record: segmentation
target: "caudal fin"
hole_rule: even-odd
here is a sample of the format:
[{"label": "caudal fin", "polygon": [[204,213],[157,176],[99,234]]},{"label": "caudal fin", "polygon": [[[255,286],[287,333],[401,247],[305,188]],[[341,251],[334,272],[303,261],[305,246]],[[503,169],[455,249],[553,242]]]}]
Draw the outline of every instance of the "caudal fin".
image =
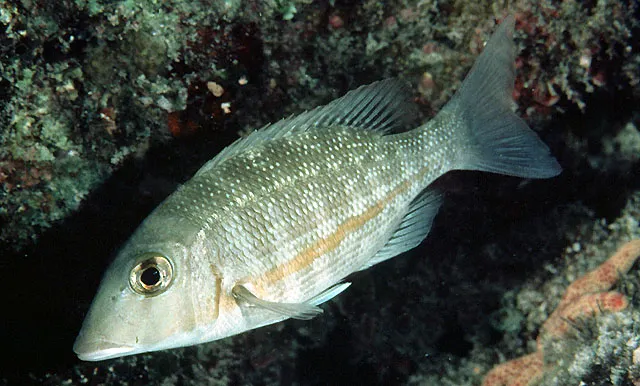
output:
[{"label": "caudal fin", "polygon": [[459,126],[459,138],[463,148],[456,166],[457,169],[480,170],[528,178],[548,178],[558,175],[562,169],[547,147],[525,122],[512,111],[513,101],[512,97],[515,75],[515,46],[513,42],[514,20],[513,16],[507,16],[490,39],[457,93],[443,110],[444,115],[454,119]]}]

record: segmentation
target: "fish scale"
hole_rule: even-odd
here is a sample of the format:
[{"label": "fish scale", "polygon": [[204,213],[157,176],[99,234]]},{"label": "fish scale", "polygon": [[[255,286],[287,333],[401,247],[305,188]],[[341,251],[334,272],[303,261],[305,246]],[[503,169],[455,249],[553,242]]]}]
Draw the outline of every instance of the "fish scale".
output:
[{"label": "fish scale", "polygon": [[493,35],[457,93],[432,120],[415,128],[415,109],[404,86],[396,80],[385,80],[359,88],[330,103],[264,127],[224,149],[149,215],[120,250],[104,276],[73,348],[82,360],[98,360],[213,341],[290,318],[309,319],[323,312],[319,306],[348,288],[345,277],[414,248],[427,236],[442,201],[442,193],[430,185],[435,179],[453,169],[480,170],[528,178],[550,178],[562,170],[545,145],[511,109],[514,72],[513,17],[508,17]]},{"label": "fish scale", "polygon": [[[376,166],[372,163],[382,157],[388,159],[389,155],[383,156],[375,141],[379,136],[374,134],[369,146],[359,146],[360,154],[354,152],[345,155],[340,146],[330,145],[333,141],[322,141],[326,138],[340,138],[341,129],[327,131],[317,144],[309,145],[309,139],[306,135],[298,141],[309,149],[305,151],[293,150],[292,154],[302,154],[299,158],[293,157],[282,161],[282,169],[262,178],[263,182],[252,186],[268,187],[261,195],[262,189],[251,189],[251,185],[243,183],[245,178],[256,181],[255,169],[260,169],[260,165],[242,166],[252,162],[256,157],[245,157],[236,161],[230,169],[239,172],[234,177],[240,180],[241,189],[235,193],[251,196],[252,200],[239,204],[233,201],[230,208],[208,206],[207,210],[199,211],[193,219],[201,223],[209,223],[213,218],[233,233],[240,224],[263,224],[253,228],[245,229],[243,234],[228,238],[235,241],[218,246],[222,254],[228,256],[239,256],[250,267],[257,263],[262,269],[250,269],[252,276],[260,276],[262,270],[272,269],[293,258],[287,254],[274,254],[277,244],[291,245],[292,252],[300,251],[320,237],[325,237],[336,230],[339,224],[358,214],[385,195],[393,184],[388,173],[384,174],[379,171],[391,168],[384,166]],[[206,173],[187,183],[176,197],[177,202],[188,202],[192,197],[209,202],[207,195],[203,195],[200,181],[210,179]],[[294,173],[292,178],[285,178],[287,164],[297,165],[302,163],[319,166],[310,168],[316,173]],[[328,152],[337,155],[333,158],[350,165],[349,169],[334,167],[321,161],[326,157]],[[258,218],[252,214],[264,212],[258,203],[274,201],[273,207]],[[215,227],[207,227],[207,232],[217,235],[226,230]],[[174,213],[173,200],[169,200],[163,209]],[[223,213],[233,213],[233,221],[226,220]],[[228,189],[219,191],[219,195],[226,196]],[[248,244],[243,244],[247,236],[253,241]],[[271,229],[270,233],[262,233],[261,230]],[[372,184],[379,189],[367,189]],[[376,147],[376,151],[367,150]],[[276,148],[279,143],[272,143]],[[283,282],[284,287],[291,287]],[[288,300],[302,300],[293,298]],[[365,164],[364,157],[368,158]]]}]

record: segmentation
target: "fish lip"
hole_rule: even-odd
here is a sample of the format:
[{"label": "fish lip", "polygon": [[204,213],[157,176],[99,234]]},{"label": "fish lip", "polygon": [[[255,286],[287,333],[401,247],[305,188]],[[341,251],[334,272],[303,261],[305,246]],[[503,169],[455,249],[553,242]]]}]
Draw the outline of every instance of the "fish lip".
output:
[{"label": "fish lip", "polygon": [[78,358],[84,361],[98,361],[129,355],[135,353],[136,348],[134,347],[107,341],[106,340],[86,341],[77,340],[74,345],[73,350],[78,356]]}]

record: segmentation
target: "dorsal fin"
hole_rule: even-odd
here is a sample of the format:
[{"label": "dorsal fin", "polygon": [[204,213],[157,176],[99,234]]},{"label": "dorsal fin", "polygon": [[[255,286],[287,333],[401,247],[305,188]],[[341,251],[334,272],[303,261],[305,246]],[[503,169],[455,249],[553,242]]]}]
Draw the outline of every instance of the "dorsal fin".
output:
[{"label": "dorsal fin", "polygon": [[407,129],[417,116],[417,110],[414,104],[408,101],[409,93],[399,80],[387,79],[363,86],[351,91],[326,105],[276,122],[253,132],[246,137],[237,140],[201,167],[196,176],[209,170],[231,157],[244,151],[269,141],[285,137],[292,134],[338,125],[360,129],[372,130],[384,133],[389,131]]}]

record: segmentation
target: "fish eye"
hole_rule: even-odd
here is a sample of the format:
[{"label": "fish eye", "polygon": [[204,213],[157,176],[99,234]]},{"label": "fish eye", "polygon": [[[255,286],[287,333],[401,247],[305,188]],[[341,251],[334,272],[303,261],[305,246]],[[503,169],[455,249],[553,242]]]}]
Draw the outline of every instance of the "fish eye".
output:
[{"label": "fish eye", "polygon": [[148,253],[141,256],[138,263],[134,266],[130,273],[129,281],[131,289],[139,294],[147,296],[155,296],[165,291],[169,286],[173,279],[173,269],[170,260],[163,255],[156,253]]}]

